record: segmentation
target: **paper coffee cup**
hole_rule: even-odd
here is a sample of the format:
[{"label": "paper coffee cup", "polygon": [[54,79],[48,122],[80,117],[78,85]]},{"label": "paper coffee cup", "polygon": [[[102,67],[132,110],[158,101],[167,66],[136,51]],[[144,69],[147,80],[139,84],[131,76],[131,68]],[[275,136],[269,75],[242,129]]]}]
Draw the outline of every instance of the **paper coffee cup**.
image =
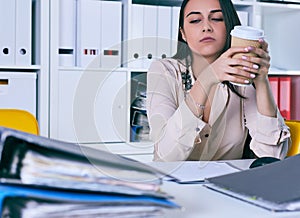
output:
[{"label": "paper coffee cup", "polygon": [[[260,29],[248,26],[235,26],[233,30],[231,32],[231,47],[246,47],[250,46],[255,47],[260,47],[259,39],[265,38],[264,37],[264,31]],[[244,55],[245,56],[255,56],[255,54],[250,52],[246,53],[238,53],[233,56],[233,58],[240,58]],[[252,83],[252,81],[251,80],[249,84],[238,84],[234,83],[232,84],[239,85],[248,85]]]}]

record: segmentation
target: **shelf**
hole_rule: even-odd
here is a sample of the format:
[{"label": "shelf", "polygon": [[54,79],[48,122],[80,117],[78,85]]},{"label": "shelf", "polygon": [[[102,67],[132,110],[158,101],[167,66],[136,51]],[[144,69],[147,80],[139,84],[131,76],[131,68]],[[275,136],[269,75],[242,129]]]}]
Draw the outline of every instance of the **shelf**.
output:
[{"label": "shelf", "polygon": [[300,9],[300,4],[295,4],[277,3],[271,3],[261,2],[257,2],[257,5],[261,7],[263,11],[262,12],[265,16],[265,12],[267,14],[281,13],[285,13],[292,12],[296,11]]},{"label": "shelf", "polygon": [[85,71],[101,71],[105,72],[112,71],[127,71],[127,68],[122,68],[124,67],[118,68],[90,68],[74,67],[62,67],[62,66],[57,69],[60,71],[82,71],[80,72]]},{"label": "shelf", "polygon": [[14,71],[18,70],[19,71],[24,71],[22,70],[26,71],[31,70],[32,72],[32,70],[36,71],[41,69],[41,66],[39,65],[33,65],[29,66],[0,66],[0,70]]}]

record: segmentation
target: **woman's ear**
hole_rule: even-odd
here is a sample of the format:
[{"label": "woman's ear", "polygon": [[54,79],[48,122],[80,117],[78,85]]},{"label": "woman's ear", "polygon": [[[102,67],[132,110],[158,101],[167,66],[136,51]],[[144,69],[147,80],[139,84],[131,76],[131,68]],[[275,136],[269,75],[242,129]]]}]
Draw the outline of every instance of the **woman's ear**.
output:
[{"label": "woman's ear", "polygon": [[182,37],[182,38],[186,43],[186,39],[184,31],[180,26],[180,30]]}]

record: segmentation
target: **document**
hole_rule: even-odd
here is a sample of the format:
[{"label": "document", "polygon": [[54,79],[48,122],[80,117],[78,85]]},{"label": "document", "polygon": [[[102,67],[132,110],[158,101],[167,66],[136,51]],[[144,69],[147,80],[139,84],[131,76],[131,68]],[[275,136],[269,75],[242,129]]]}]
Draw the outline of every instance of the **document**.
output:
[{"label": "document", "polygon": [[203,161],[183,161],[185,162],[179,161],[181,162],[152,162],[148,164],[151,166],[159,170],[172,177],[166,177],[165,180],[172,180],[179,183],[196,183],[200,182],[202,183],[208,178],[240,171],[239,169],[225,162]]}]

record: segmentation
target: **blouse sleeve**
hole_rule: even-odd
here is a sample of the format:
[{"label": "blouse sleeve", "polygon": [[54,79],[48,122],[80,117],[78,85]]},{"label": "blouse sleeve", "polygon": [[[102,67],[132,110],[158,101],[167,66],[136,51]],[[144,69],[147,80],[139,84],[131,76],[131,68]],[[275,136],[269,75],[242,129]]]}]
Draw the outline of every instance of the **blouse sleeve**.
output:
[{"label": "blouse sleeve", "polygon": [[265,116],[259,113],[257,109],[256,99],[255,94],[256,93],[253,87],[247,89],[246,94],[248,98],[244,100],[244,104],[245,118],[246,125],[252,138],[250,145],[251,150],[259,157],[267,156],[271,156],[282,159],[285,158],[289,148],[290,140],[290,134],[289,129],[286,125],[277,107],[277,113],[276,117],[271,117]]},{"label": "blouse sleeve", "polygon": [[186,160],[193,148],[196,136],[206,124],[203,121],[195,116],[188,107],[184,100],[180,100],[180,83],[177,77],[176,68],[173,67],[174,73],[171,69],[167,69],[163,63],[159,61],[155,61],[151,65],[147,74],[147,112],[150,128],[150,134],[151,140],[153,140],[155,144],[155,159],[162,161],[171,161]]}]

